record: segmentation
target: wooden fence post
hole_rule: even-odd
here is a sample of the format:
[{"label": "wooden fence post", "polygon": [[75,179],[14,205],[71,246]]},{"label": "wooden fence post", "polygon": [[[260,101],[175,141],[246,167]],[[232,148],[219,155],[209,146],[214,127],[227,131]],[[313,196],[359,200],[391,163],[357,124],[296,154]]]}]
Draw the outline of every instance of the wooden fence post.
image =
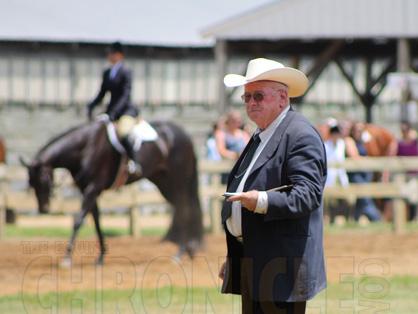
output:
[{"label": "wooden fence post", "polygon": [[4,237],[6,225],[6,211],[5,196],[1,194],[0,195],[0,239],[2,239]]},{"label": "wooden fence post", "polygon": [[0,166],[0,240],[4,237],[6,225],[6,211],[7,203],[6,196],[7,198],[7,193],[6,186],[7,188],[6,177],[7,177],[6,172],[6,167],[1,165]]},{"label": "wooden fence post", "polygon": [[[407,200],[406,200],[402,198],[396,198],[394,199],[393,214],[393,229],[396,235],[397,234],[403,234],[405,231],[406,219],[406,208]],[[396,174],[394,180],[397,185],[397,186],[402,187],[406,184],[405,174],[401,173],[403,174]]]},{"label": "wooden fence post", "polygon": [[129,219],[130,235],[134,237],[135,238],[139,238],[141,235],[140,219],[140,215],[139,210],[140,212],[140,207],[136,205],[134,205],[130,208],[129,213]]}]

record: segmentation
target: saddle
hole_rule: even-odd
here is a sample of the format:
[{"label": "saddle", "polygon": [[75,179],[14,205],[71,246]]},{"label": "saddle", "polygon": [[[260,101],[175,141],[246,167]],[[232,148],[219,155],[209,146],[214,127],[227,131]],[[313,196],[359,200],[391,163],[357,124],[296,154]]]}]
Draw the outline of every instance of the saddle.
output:
[{"label": "saddle", "polygon": [[[128,134],[129,142],[135,152],[139,151],[143,142],[152,141],[157,141],[158,137],[158,133],[156,131],[149,123],[142,119],[132,127]],[[124,147],[121,142],[121,138],[117,134],[115,123],[109,121],[105,121],[106,125],[108,138],[113,147],[121,154],[126,154],[126,151]]]},{"label": "saddle", "polygon": [[[165,146],[164,146],[156,131],[149,123],[142,119],[132,127],[127,136],[128,140],[128,144],[134,152],[138,152],[144,142],[155,142],[160,149],[165,156],[168,152]],[[127,157],[127,153],[116,130],[116,124],[108,120],[106,121],[103,120],[106,126],[107,134],[109,140],[111,144],[122,156],[115,179],[111,188],[116,189],[125,184],[129,176],[128,165],[129,158]]]}]

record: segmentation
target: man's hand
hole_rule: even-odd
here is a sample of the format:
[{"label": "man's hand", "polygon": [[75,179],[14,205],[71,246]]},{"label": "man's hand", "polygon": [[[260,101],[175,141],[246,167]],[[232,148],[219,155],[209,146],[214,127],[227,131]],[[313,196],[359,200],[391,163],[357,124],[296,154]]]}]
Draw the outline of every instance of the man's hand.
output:
[{"label": "man's hand", "polygon": [[222,265],[219,271],[218,276],[220,279],[224,280],[226,268],[226,260]]},{"label": "man's hand", "polygon": [[237,195],[232,196],[227,199],[228,202],[240,201],[242,206],[251,211],[254,212],[256,208],[258,198],[258,194],[259,192],[255,190],[250,190],[252,191],[243,192]]},{"label": "man's hand", "polygon": [[105,113],[103,113],[98,115],[97,115],[95,119],[97,121],[101,121],[106,122],[106,123],[110,121],[110,120],[109,116]]}]

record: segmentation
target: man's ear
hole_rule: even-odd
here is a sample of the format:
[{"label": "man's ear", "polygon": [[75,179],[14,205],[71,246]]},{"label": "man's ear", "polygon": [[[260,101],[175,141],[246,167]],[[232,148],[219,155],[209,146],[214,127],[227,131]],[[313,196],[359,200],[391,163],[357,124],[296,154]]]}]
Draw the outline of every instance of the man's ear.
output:
[{"label": "man's ear", "polygon": [[287,104],[288,100],[288,94],[287,90],[280,90],[279,94],[280,102],[280,108],[284,108]]},{"label": "man's ear", "polygon": [[280,98],[283,100],[286,100],[287,102],[288,96],[288,90],[286,89],[282,89],[284,90],[281,90],[280,94]]}]

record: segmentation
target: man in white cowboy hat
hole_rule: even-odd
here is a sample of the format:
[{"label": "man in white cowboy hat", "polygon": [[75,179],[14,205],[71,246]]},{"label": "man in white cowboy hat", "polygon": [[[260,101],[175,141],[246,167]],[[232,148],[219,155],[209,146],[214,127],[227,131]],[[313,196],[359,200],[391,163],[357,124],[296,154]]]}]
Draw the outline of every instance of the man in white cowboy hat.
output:
[{"label": "man in white cowboy hat", "polygon": [[230,173],[225,201],[222,210],[222,221],[225,228],[227,244],[227,261],[222,265],[219,275],[223,280],[222,293],[242,294],[242,313],[305,313],[306,301],[313,297],[326,286],[326,280],[323,250],[323,217],[322,195],[326,177],[326,157],[323,143],[315,128],[300,114],[294,111],[290,105],[289,98],[303,95],[308,86],[308,79],[301,71],[285,66],[273,60],[260,58],[249,61],[246,76],[231,74],[225,76],[224,82],[227,87],[244,86],[245,91],[242,96],[248,116],[258,127],[255,133]]}]

